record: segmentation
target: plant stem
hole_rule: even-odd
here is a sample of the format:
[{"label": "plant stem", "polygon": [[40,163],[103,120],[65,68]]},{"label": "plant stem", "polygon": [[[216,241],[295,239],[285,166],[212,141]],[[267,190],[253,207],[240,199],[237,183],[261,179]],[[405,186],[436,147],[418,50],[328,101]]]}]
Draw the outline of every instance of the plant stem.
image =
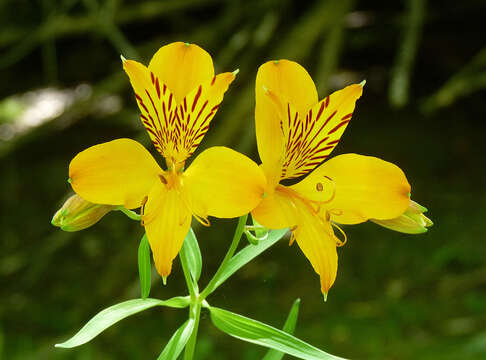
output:
[{"label": "plant stem", "polygon": [[194,319],[194,327],[191,335],[185,347],[184,354],[184,360],[192,360],[194,354],[197,338],[198,328],[200,317],[201,306],[201,302],[198,291],[198,287],[196,281],[192,278],[186,256],[185,256],[180,253],[179,256],[181,263],[186,283],[190,296],[191,302],[189,312],[189,318]]},{"label": "plant stem", "polygon": [[186,261],[186,257],[179,254],[179,256],[181,263],[186,283],[189,293],[191,299],[191,303],[195,303],[197,302],[197,298],[199,297],[197,284],[193,280],[190,272],[189,267]]},{"label": "plant stem", "polygon": [[194,327],[191,335],[185,347],[184,356],[184,360],[192,360],[194,355],[197,338],[199,321],[200,319],[201,305],[200,301],[195,303],[191,304],[189,317],[194,319]]},{"label": "plant stem", "polygon": [[247,223],[248,214],[247,214],[240,217],[234,236],[230,247],[217,271],[204,290],[200,293],[200,300],[203,300],[216,289],[218,280],[226,265],[234,254],[238,246],[240,240],[245,229],[246,221]]}]

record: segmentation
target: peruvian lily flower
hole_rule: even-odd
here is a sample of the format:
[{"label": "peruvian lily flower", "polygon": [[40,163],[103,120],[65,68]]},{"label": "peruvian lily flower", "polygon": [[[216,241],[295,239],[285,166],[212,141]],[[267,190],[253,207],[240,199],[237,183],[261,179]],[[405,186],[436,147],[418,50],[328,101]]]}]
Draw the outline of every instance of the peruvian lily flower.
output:
[{"label": "peruvian lily flower", "polygon": [[157,270],[164,280],[170,273],[173,260],[181,248],[184,239],[190,227],[192,216],[205,225],[209,225],[208,216],[227,218],[241,216],[255,207],[262,198],[265,179],[259,167],[244,155],[225,147],[213,147],[204,151],[184,170],[185,161],[192,155],[207,131],[228,87],[235,77],[234,73],[223,73],[215,76],[211,56],[198,46],[177,42],[163,47],[155,54],[147,67],[135,61],[123,59],[123,67],[130,79],[141,114],[141,119],[157,151],[165,158],[166,169],[162,169],[146,149],[138,142],[128,139],[119,139],[91,147],[78,154],[70,163],[69,174],[72,187],[83,199],[96,204],[121,205],[128,209],[141,208],[141,222],[147,233]]},{"label": "peruvian lily flower", "polygon": [[[306,70],[297,63],[286,60],[266,62],[259,69],[256,81],[256,130],[258,149],[267,181],[264,200],[251,212],[256,221],[266,227],[273,229],[289,227],[292,231],[291,243],[295,240],[320,277],[322,292],[325,298],[336,277],[338,260],[336,246],[343,245],[347,238],[337,224],[356,224],[372,219],[380,220],[393,219],[402,215],[410,204],[410,186],[403,172],[395,165],[377,158],[353,154],[344,154],[325,161],[337,144],[351,119],[356,102],[362,94],[364,83],[351,85],[330,95],[319,101],[315,85]],[[305,178],[294,185],[289,186],[279,183],[283,180],[296,178],[308,174]],[[341,234],[342,240],[334,234],[334,228]]]}]

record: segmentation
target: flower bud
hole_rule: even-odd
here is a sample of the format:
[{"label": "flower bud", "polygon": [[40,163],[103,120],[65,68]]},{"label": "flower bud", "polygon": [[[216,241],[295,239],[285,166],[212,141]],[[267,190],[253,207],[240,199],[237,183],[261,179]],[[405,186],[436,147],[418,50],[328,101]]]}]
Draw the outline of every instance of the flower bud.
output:
[{"label": "flower bud", "polygon": [[405,212],[400,216],[396,218],[392,219],[382,220],[370,219],[374,222],[379,225],[394,231],[411,234],[425,233],[428,229],[427,228],[433,225],[433,222],[422,213],[427,212],[427,209],[414,201],[410,200],[409,206]]},{"label": "flower bud", "polygon": [[106,214],[116,207],[112,205],[95,204],[82,199],[79,195],[75,194],[66,200],[64,204],[55,214],[51,221],[52,225],[59,227],[63,230],[69,232],[78,231],[90,227],[96,223]]}]

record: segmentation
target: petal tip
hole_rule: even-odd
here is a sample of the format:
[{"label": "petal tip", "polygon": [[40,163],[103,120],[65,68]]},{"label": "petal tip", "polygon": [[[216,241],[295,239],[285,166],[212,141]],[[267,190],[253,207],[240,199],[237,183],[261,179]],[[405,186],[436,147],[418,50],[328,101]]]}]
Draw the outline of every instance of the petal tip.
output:
[{"label": "petal tip", "polygon": [[236,76],[240,71],[240,69],[237,69],[232,72],[233,76]]},{"label": "petal tip", "polygon": [[366,83],[366,80],[364,80],[358,85],[361,85],[361,87],[364,87]]},{"label": "petal tip", "polygon": [[164,286],[167,285],[167,276],[162,276],[162,281]]},{"label": "petal tip", "polygon": [[323,292],[323,296],[324,302],[327,302],[328,293],[327,292]]},{"label": "petal tip", "polygon": [[126,63],[124,62],[128,60],[124,57],[124,56],[120,54],[120,56],[122,63]]}]

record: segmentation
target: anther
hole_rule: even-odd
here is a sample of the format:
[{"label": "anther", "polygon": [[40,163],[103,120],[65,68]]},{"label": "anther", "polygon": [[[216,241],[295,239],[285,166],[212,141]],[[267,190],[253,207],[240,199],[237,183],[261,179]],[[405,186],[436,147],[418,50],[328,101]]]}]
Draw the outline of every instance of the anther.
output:
[{"label": "anther", "polygon": [[289,242],[289,246],[292,246],[295,241],[296,237],[295,239],[295,235],[292,231]]},{"label": "anther", "polygon": [[316,190],[320,192],[322,192],[324,188],[322,183],[318,182],[316,185]]},{"label": "anther", "polygon": [[167,185],[167,181],[165,177],[161,174],[159,174],[159,178],[163,184]]},{"label": "anther", "polygon": [[193,215],[198,222],[202,225],[206,227],[209,227],[211,224],[208,218],[207,217],[203,217],[199,215],[195,214],[193,214]]},{"label": "anther", "polygon": [[341,247],[345,245],[347,241],[347,237],[345,233],[337,224],[333,223],[331,223],[331,226],[337,229],[343,236],[343,240],[339,239],[338,237],[334,235],[334,236],[336,240],[336,245],[337,247]]},{"label": "anther", "polygon": [[145,206],[148,200],[148,196],[146,196],[142,199],[141,208],[141,222],[140,222],[142,226],[145,226],[145,220],[144,222],[145,212]]}]

